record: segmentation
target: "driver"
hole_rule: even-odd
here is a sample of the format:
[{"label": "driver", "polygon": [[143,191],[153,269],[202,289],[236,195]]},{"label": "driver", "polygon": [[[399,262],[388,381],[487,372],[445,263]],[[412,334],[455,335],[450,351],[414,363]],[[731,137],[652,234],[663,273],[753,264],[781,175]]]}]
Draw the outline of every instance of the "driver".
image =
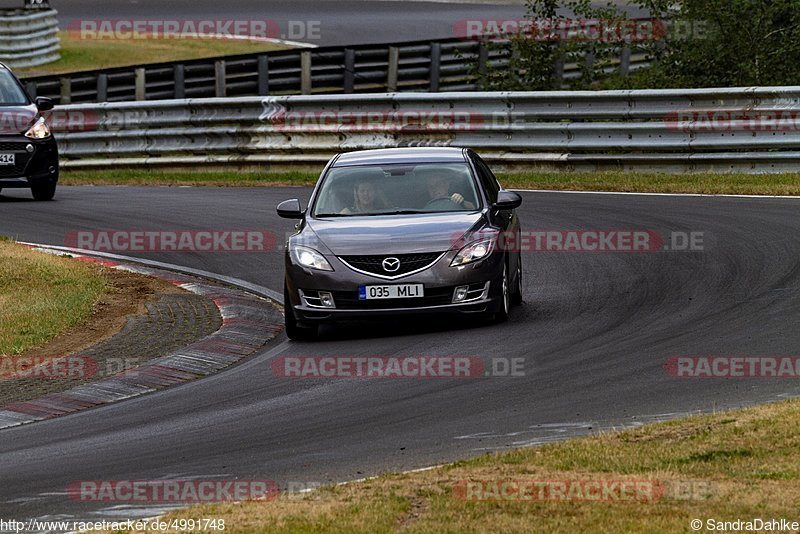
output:
[{"label": "driver", "polygon": [[440,199],[449,199],[452,203],[470,210],[475,209],[475,204],[465,200],[463,196],[459,193],[450,193],[450,180],[446,175],[440,174],[431,174],[427,179],[427,187],[431,202]]}]

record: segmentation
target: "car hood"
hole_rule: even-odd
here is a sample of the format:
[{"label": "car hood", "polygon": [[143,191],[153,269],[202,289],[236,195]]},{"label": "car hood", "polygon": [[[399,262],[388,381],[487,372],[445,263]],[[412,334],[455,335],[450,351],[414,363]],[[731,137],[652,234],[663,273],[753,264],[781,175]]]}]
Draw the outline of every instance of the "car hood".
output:
[{"label": "car hood", "polygon": [[482,227],[484,219],[482,213],[447,213],[365,217],[346,217],[326,219],[307,219],[308,226],[331,252],[337,256],[352,255],[365,255],[402,254],[430,252],[443,252],[451,249],[458,240],[468,231],[474,231]]}]

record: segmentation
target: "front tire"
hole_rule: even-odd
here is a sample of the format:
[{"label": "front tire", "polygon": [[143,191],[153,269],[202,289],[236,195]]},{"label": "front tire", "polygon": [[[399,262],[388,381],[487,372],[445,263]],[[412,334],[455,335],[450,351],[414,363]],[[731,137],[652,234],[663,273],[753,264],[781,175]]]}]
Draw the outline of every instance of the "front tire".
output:
[{"label": "front tire", "polygon": [[54,196],[56,189],[56,183],[48,183],[44,184],[36,185],[31,187],[32,194],[34,199],[38,201],[47,201],[51,200]]},{"label": "front tire", "polygon": [[518,262],[516,280],[514,285],[514,289],[511,296],[511,305],[518,305],[522,304],[523,300],[523,283],[523,270],[521,258],[519,258]]},{"label": "front tire", "polygon": [[494,323],[502,323],[508,321],[511,305],[511,291],[508,273],[508,263],[504,261],[503,272],[500,279],[501,289],[501,303],[498,310],[494,315]]},{"label": "front tire", "polygon": [[284,289],[284,307],[285,329],[288,339],[296,341],[309,341],[315,339],[318,334],[318,325],[302,325],[297,321],[289,298],[288,288],[285,284]]}]

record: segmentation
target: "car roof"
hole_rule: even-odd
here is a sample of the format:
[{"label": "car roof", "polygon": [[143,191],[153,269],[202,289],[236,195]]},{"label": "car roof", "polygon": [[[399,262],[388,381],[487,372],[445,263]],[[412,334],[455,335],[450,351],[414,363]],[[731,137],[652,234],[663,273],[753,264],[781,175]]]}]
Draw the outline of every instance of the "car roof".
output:
[{"label": "car roof", "polygon": [[341,154],[332,165],[336,167],[373,164],[416,163],[465,162],[464,148],[455,147],[409,147],[405,148],[399,148],[364,150],[350,152]]}]

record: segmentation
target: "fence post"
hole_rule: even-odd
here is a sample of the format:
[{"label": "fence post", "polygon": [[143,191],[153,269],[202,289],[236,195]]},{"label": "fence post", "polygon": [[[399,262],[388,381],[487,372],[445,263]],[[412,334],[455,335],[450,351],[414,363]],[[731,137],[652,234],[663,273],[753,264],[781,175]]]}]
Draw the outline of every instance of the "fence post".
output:
[{"label": "fence post", "polygon": [[620,74],[625,75],[629,74],[630,68],[631,50],[628,46],[621,49],[619,70]]},{"label": "fence post", "polygon": [[59,103],[62,105],[69,104],[72,102],[71,97],[71,79],[68,77],[60,77],[60,98]]},{"label": "fence post", "polygon": [[343,86],[344,93],[349,94],[354,93],[355,77],[355,50],[350,48],[344,48],[344,60],[345,64]]},{"label": "fence post", "polygon": [[431,61],[430,66],[430,79],[429,92],[438,92],[440,83],[440,72],[441,50],[441,44],[437,42],[432,42],[431,45],[430,57]]},{"label": "fence post", "polygon": [[226,97],[226,64],[225,60],[219,60],[214,62],[215,80],[215,97]]},{"label": "fence post", "polygon": [[140,101],[146,100],[146,76],[144,68],[135,68],[135,100]]},{"label": "fence post", "polygon": [[96,86],[97,92],[97,102],[106,102],[108,99],[108,75],[104,73],[98,74]]},{"label": "fence post", "polygon": [[482,40],[478,42],[478,72],[480,76],[485,77],[487,73],[488,67],[488,49],[485,44],[486,43]]},{"label": "fence post", "polygon": [[257,61],[257,69],[258,77],[257,86],[258,95],[263,96],[268,95],[269,91],[269,70],[268,63],[270,58],[266,55],[259,55]]},{"label": "fence post", "polygon": [[311,93],[312,84],[311,61],[311,52],[307,51],[303,51],[301,54],[301,94],[307,95]]},{"label": "fence post", "polygon": [[179,99],[185,98],[185,68],[183,64],[177,64],[173,66],[174,90],[174,98]]},{"label": "fence post", "polygon": [[387,92],[396,92],[398,85],[399,55],[399,48],[395,46],[388,46],[388,58],[387,81]]}]

